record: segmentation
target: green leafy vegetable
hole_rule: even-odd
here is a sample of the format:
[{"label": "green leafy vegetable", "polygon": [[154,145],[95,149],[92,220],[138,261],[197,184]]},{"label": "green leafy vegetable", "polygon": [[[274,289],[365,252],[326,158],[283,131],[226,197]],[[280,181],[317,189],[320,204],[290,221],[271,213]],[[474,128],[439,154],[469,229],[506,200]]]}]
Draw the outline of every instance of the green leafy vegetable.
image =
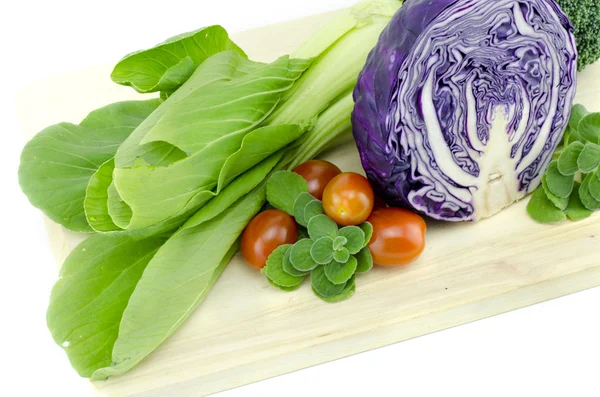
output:
[{"label": "green leafy vegetable", "polygon": [[363,246],[366,247],[369,243],[372,237],[373,231],[373,227],[370,222],[365,222],[358,226],[363,230],[363,231],[365,235],[365,242]]},{"label": "green leafy vegetable", "polygon": [[332,283],[327,277],[325,273],[324,266],[319,266],[312,270],[311,275],[311,280],[312,286],[317,293],[321,296],[328,298],[333,297],[341,293],[346,285],[346,283],[336,284]]},{"label": "green leafy vegetable", "polygon": [[140,93],[158,92],[172,93],[188,80],[198,66],[211,56],[222,51],[233,50],[245,57],[245,53],[234,43],[230,39],[225,29],[218,25],[204,28],[191,32],[175,36],[150,49],[132,53],[123,58],[115,67],[111,75],[112,80],[119,84],[130,86]]},{"label": "green leafy vegetable", "polygon": [[569,198],[561,198],[554,195],[549,189],[547,185],[546,177],[548,176],[544,175],[542,179],[542,188],[546,196],[558,209],[563,210],[566,208],[569,200]]},{"label": "green leafy vegetable", "polygon": [[579,170],[578,163],[578,159],[584,147],[584,144],[580,142],[574,142],[565,148],[558,159],[558,169],[560,173],[566,176],[573,175]]},{"label": "green leafy vegetable", "polygon": [[314,261],[318,264],[326,264],[330,262],[333,258],[334,248],[333,246],[334,242],[332,238],[328,236],[323,236],[316,240],[312,245],[310,249],[310,255]]},{"label": "green leafy vegetable", "polygon": [[569,198],[569,202],[565,211],[566,216],[573,221],[578,221],[586,218],[590,216],[593,212],[585,207],[581,201],[579,194],[580,184],[576,183],[573,193]]},{"label": "green leafy vegetable", "polygon": [[579,169],[582,173],[589,173],[595,170],[600,164],[600,146],[596,144],[588,143],[582,150],[577,162]]},{"label": "green leafy vegetable", "polygon": [[[300,271],[293,267],[293,266],[290,260],[291,249],[287,249],[284,255],[283,260],[282,267],[283,265],[283,270],[288,274],[292,276],[300,277],[305,275],[309,272],[306,272]],[[281,285],[276,284],[276,285],[281,286]]]},{"label": "green leafy vegetable", "polygon": [[589,142],[596,144],[600,144],[600,113],[592,113],[584,116],[581,120],[578,125],[578,131],[581,137]]},{"label": "green leafy vegetable", "polygon": [[357,269],[358,262],[356,258],[349,256],[346,262],[341,263],[335,260],[324,266],[324,271],[328,280],[335,284],[339,284],[346,283],[355,273]]},{"label": "green leafy vegetable", "polygon": [[332,303],[337,303],[350,298],[354,294],[356,289],[355,280],[355,276],[352,277],[346,284],[343,290],[338,294],[332,297],[326,297],[322,295],[317,292],[314,287],[312,288],[314,293],[322,299],[327,302]]},{"label": "green leafy vegetable", "polygon": [[548,188],[554,195],[560,198],[567,198],[571,194],[573,187],[574,179],[572,175],[565,176],[559,172],[557,162],[553,160],[548,167],[548,169],[545,175]]},{"label": "green leafy vegetable", "polygon": [[287,252],[290,250],[291,245],[282,245],[275,249],[268,258],[265,268],[264,268],[266,276],[275,284],[282,287],[294,287],[302,283],[304,278],[303,275],[295,276],[290,274],[284,270],[284,257],[291,254]]},{"label": "green leafy vegetable", "polygon": [[347,226],[339,230],[339,235],[344,237],[348,240],[345,246],[349,251],[350,254],[355,254],[361,250],[365,245],[365,234],[363,230],[359,227],[355,226]]},{"label": "green leafy vegetable", "polygon": [[301,192],[296,198],[294,202],[293,210],[293,214],[295,219],[297,223],[303,226],[307,227],[308,222],[306,219],[304,214],[309,203],[315,200],[313,196],[312,196],[307,192]]},{"label": "green leafy vegetable", "polygon": [[317,267],[317,263],[313,259],[311,255],[311,250],[313,243],[310,239],[303,239],[295,243],[290,250],[290,260],[294,268],[300,271],[304,272],[308,272]]},{"label": "green leafy vegetable", "polygon": [[78,125],[63,123],[51,126],[36,135],[23,149],[19,171],[19,183],[32,204],[43,211],[46,216],[70,230],[80,232],[93,232],[87,221],[83,205],[89,180],[104,163],[112,159],[119,146],[150,113],[158,107],[159,101],[154,99],[145,101],[129,101],[115,103],[93,111]]},{"label": "green leafy vegetable", "polygon": [[596,177],[592,174],[588,174],[584,179],[579,188],[579,198],[586,209],[593,211],[600,209],[600,201],[596,200],[590,191],[590,181]]},{"label": "green leafy vegetable", "polygon": [[53,287],[47,314],[48,326],[56,343],[65,350],[73,367],[81,376],[90,377],[97,369],[109,366],[112,361],[113,346],[119,334],[119,327],[127,304],[147,265],[167,238],[159,236],[141,240],[136,240],[126,236],[112,236],[96,235],[87,239],[76,247],[66,259],[61,269],[60,278]]},{"label": "green leafy vegetable", "polygon": [[340,250],[347,244],[348,240],[346,237],[339,235],[338,235],[333,242],[333,250],[339,251]]},{"label": "green leafy vegetable", "polygon": [[337,236],[338,230],[337,224],[326,215],[318,215],[310,219],[308,226],[308,231],[310,238],[315,241],[322,237],[329,237],[333,239]]},{"label": "green leafy vegetable", "polygon": [[307,223],[315,216],[320,215],[325,213],[323,207],[322,202],[319,200],[314,199],[305,206],[304,214],[304,218]]},{"label": "green leafy vegetable", "polygon": [[367,272],[372,269],[373,265],[373,261],[371,251],[367,247],[363,247],[355,256],[357,260],[357,266],[356,273],[362,273]]},{"label": "green leafy vegetable", "polygon": [[268,202],[276,208],[284,211],[294,217],[294,204],[297,197],[302,193],[308,193],[308,186],[306,181],[299,175],[292,172],[284,171],[278,171],[271,176],[267,183],[267,196]]},{"label": "green leafy vegetable", "polygon": [[534,220],[540,223],[557,223],[566,219],[564,212],[555,206],[553,202],[548,199],[543,189],[541,187],[535,190],[527,206],[527,212]]}]

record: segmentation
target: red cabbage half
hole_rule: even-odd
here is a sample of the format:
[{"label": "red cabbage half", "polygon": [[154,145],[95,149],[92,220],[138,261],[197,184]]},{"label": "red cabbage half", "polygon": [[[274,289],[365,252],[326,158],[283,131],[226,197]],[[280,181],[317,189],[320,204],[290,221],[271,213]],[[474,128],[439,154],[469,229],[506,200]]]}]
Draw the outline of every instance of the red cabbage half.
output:
[{"label": "red cabbage half", "polygon": [[407,0],[383,32],[360,75],[354,93],[353,131],[363,166],[377,193],[390,204],[410,208],[436,219],[452,221],[473,221],[490,216],[537,188],[568,123],[576,85],[577,56],[570,21],[553,0]]}]

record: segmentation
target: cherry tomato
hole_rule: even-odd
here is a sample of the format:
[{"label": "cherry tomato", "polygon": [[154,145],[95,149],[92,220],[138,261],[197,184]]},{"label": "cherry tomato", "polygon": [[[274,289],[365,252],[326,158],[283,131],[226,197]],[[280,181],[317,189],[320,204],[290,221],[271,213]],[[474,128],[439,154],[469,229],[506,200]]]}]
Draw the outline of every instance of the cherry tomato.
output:
[{"label": "cherry tomato", "polygon": [[308,182],[309,193],[314,197],[320,200],[322,199],[324,190],[328,183],[337,175],[341,174],[341,170],[336,166],[328,161],[320,160],[310,160],[294,168],[293,172],[294,172],[302,176]]},{"label": "cherry tomato", "polygon": [[254,217],[251,222],[247,225],[242,234],[241,245],[241,251],[242,255],[248,264],[255,268],[260,269],[265,266],[268,256],[279,246],[285,244],[292,244],[296,242],[298,238],[298,230],[295,220],[285,212],[275,209],[271,209],[263,212]]},{"label": "cherry tomato", "polygon": [[332,179],[330,183],[326,186],[323,196],[323,204],[326,214],[337,223],[344,226],[351,225],[357,225],[365,221],[370,215],[374,205],[374,193],[370,184],[366,178],[361,175],[351,172],[347,172],[339,175]]},{"label": "cherry tomato", "polygon": [[425,246],[425,240],[426,224],[422,217],[405,209],[391,208],[382,208],[374,210],[367,221],[371,223],[373,227],[373,235],[368,247],[371,251],[374,263],[381,266],[399,266],[408,264],[418,258],[423,251]]}]

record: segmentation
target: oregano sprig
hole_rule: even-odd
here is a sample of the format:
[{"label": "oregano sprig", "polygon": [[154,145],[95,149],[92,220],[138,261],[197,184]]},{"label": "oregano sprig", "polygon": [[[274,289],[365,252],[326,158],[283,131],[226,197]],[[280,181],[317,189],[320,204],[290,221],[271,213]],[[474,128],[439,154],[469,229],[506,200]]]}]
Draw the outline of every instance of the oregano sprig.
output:
[{"label": "oregano sprig", "polygon": [[309,194],[307,184],[301,176],[288,171],[279,171],[272,175],[267,184],[267,200],[274,207],[284,211],[293,216],[298,224],[306,228],[306,232],[295,244],[280,246],[269,257],[263,272],[272,284],[287,292],[298,288],[304,279],[310,274],[312,288],[316,295],[328,302],[339,302],[352,296],[356,289],[356,273],[368,272],[374,266],[371,253],[367,246],[373,233],[372,225],[366,222],[358,226],[346,226],[341,228],[325,214],[322,202]]},{"label": "oregano sprig", "polygon": [[568,218],[574,222],[588,217],[596,210],[600,209],[600,172],[598,168],[600,164],[600,113],[590,113],[581,105],[574,105],[572,112],[561,146],[556,150],[546,172],[542,178],[541,185],[537,188],[527,206],[528,213],[535,220],[541,223],[558,223]]}]

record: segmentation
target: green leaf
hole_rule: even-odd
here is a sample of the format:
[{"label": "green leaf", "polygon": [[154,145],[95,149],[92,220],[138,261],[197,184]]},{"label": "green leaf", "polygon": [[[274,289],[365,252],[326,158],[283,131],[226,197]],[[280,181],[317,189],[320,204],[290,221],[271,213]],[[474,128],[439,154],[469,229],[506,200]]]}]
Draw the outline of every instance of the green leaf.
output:
[{"label": "green leaf", "polygon": [[546,196],[558,209],[563,210],[565,209],[568,203],[569,199],[568,197],[566,198],[560,198],[554,195],[549,189],[547,185],[546,175],[543,175],[542,180],[542,187]]},{"label": "green leaf", "polygon": [[237,248],[236,243],[244,228],[266,202],[266,188],[264,183],[258,187],[216,217],[198,226],[182,228],[163,245],[148,264],[128,303],[123,315],[114,347],[110,367],[98,370],[93,374],[92,379],[99,380],[111,376],[121,374],[132,368],[170,336],[205,298]]},{"label": "green leaf", "polygon": [[600,164],[600,145],[587,143],[583,149],[579,157],[577,162],[579,169],[582,173],[589,173],[595,170]]},{"label": "green leaf", "polygon": [[324,266],[324,271],[328,280],[335,284],[339,284],[346,283],[354,274],[357,269],[357,265],[358,263],[356,257],[350,256],[346,263],[342,263],[335,261],[335,260]]},{"label": "green leaf", "polygon": [[87,220],[92,229],[98,232],[120,231],[120,227],[116,225],[109,213],[109,194],[108,190],[112,182],[112,173],[114,169],[114,157],[102,164],[98,169],[91,177],[88,183],[84,200],[84,208]]},{"label": "green leaf", "polygon": [[328,298],[334,297],[334,296],[339,294],[345,289],[346,283],[339,284],[335,284],[330,281],[327,277],[325,273],[324,266],[321,265],[312,270],[311,275],[311,281],[313,289],[321,296]]},{"label": "green leaf", "polygon": [[[165,142],[185,152],[189,156],[167,166],[156,167],[152,165],[140,164],[133,167],[120,167],[117,157],[114,175],[114,181],[121,199],[132,208],[132,217],[126,229],[138,229],[160,222],[189,209],[198,209],[213,197],[222,171],[231,155],[239,151],[253,153],[259,150],[260,156],[236,158],[230,168],[225,171],[224,181],[268,155],[271,150],[278,151],[281,144],[292,139],[299,130],[288,126],[278,126],[288,137],[283,140],[273,140],[275,147],[256,148],[252,145],[260,145],[261,140],[255,137],[276,132],[257,127],[279,102],[283,94],[303,72],[295,68],[298,61],[283,56],[273,63],[256,68],[241,77],[228,81],[217,81],[192,92],[178,101],[172,102],[176,92],[158,108],[168,107],[166,111],[145,134],[140,143]],[[202,74],[195,73],[181,89],[187,91],[188,83],[193,84],[197,78],[203,79]],[[198,130],[207,132],[198,135]],[[248,145],[243,147],[247,138]]]},{"label": "green leaf", "polygon": [[308,232],[311,238],[316,241],[318,239],[325,236],[329,237],[333,239],[337,236],[338,230],[337,224],[326,215],[317,215],[312,218],[308,224]]},{"label": "green leaf", "polygon": [[340,250],[337,250],[333,252],[333,259],[338,262],[342,263],[346,263],[349,259],[351,257],[348,249],[344,247]]},{"label": "green leaf", "polygon": [[324,236],[314,241],[310,250],[310,254],[313,260],[318,264],[326,264],[330,262],[333,258],[333,251],[334,253],[333,245],[334,241],[328,236]]},{"label": "green leaf", "polygon": [[365,222],[359,225],[359,226],[363,231],[365,235],[365,242],[364,246],[366,247],[369,243],[372,237],[373,232],[373,228],[372,224],[368,222]]},{"label": "green leaf", "polygon": [[549,165],[545,175],[548,189],[556,196],[560,198],[567,198],[571,193],[573,188],[574,180],[573,175],[567,176],[564,175],[559,172],[557,164],[557,161],[552,161]]},{"label": "green leaf", "polygon": [[361,250],[365,245],[365,233],[360,227],[354,226],[346,226],[339,230],[339,235],[347,238],[347,242],[344,246],[349,250],[350,254],[355,254]]},{"label": "green leaf", "polygon": [[311,271],[313,269],[318,265],[312,258],[311,254],[311,250],[313,243],[310,239],[302,239],[295,243],[291,249],[290,256],[290,260],[294,268],[300,271],[305,272]]},{"label": "green leaf", "polygon": [[590,216],[593,212],[585,207],[581,201],[579,194],[579,190],[580,186],[577,182],[573,192],[574,193],[570,196],[568,205],[565,211],[566,216],[573,221],[578,221],[586,218]]},{"label": "green leaf", "polygon": [[318,215],[325,214],[323,207],[322,202],[319,200],[314,199],[306,205],[304,212],[304,218],[307,223],[309,222],[311,218]]},{"label": "green leaf", "polygon": [[302,192],[295,198],[293,210],[294,214],[293,214],[296,221],[299,224],[306,227],[308,223],[305,218],[304,214],[308,204],[312,201],[316,199],[307,192]]},{"label": "green leaf", "polygon": [[587,141],[596,144],[600,144],[600,113],[591,113],[582,118],[578,126],[578,131],[581,137]]},{"label": "green leaf", "polygon": [[282,157],[285,151],[279,151],[257,165],[237,178],[223,190],[186,221],[185,226],[187,228],[194,227],[212,219],[217,216],[255,188],[266,179],[269,174],[275,167]]},{"label": "green leaf", "polygon": [[333,241],[333,250],[338,251],[342,249],[347,244],[348,240],[346,237],[342,236],[337,236]]},{"label": "green leaf", "polygon": [[561,174],[566,176],[573,175],[579,170],[578,163],[578,159],[584,147],[584,144],[580,142],[574,142],[565,148],[558,159],[558,169]]},{"label": "green leaf", "polygon": [[136,240],[126,236],[94,235],[77,246],[69,255],[61,268],[60,277],[52,289],[47,315],[47,323],[55,342],[65,350],[74,369],[83,377],[90,377],[97,369],[109,366],[112,361],[113,347],[119,333],[119,325],[128,302],[148,263],[165,241],[166,237],[153,237],[141,240]]},{"label": "green leaf", "polygon": [[357,266],[356,273],[362,273],[367,272],[372,269],[373,265],[373,261],[371,251],[367,247],[363,247],[355,256],[357,260]]},{"label": "green leaf", "polygon": [[287,292],[291,292],[296,290],[299,289],[302,284],[303,283],[300,283],[294,286],[290,287],[285,287],[278,285],[271,280],[267,278],[268,282],[273,286],[283,291]]},{"label": "green leaf", "polygon": [[314,293],[323,300],[329,303],[337,303],[348,299],[354,294],[356,289],[355,280],[355,276],[353,276],[346,284],[343,290],[338,294],[332,297],[325,297],[320,294],[316,291],[314,287],[312,288]]},{"label": "green leaf", "polygon": [[80,232],[91,232],[84,211],[84,200],[89,180],[100,167],[114,156],[119,146],[149,114],[159,106],[159,100],[154,99],[146,101],[134,101],[118,102],[93,111],[78,125],[67,123],[62,123],[51,126],[42,131],[26,144],[21,155],[21,161],[19,169],[19,182],[23,191],[34,206],[42,210],[46,216],[70,230]]},{"label": "green leaf", "polygon": [[111,75],[111,79],[118,84],[129,86],[142,93],[161,91],[166,92],[173,92],[183,84],[192,75],[196,68],[212,55],[224,51],[232,50],[245,57],[245,53],[234,43],[230,40],[226,31],[221,26],[215,25],[173,37],[150,49],[140,51],[127,55],[116,65]]},{"label": "green leaf", "polygon": [[274,283],[283,287],[293,287],[299,285],[304,280],[304,276],[294,276],[287,273],[284,269],[284,257],[290,249],[291,245],[282,245],[275,249],[269,256],[266,263],[265,272],[266,276]]},{"label": "green leaf", "polygon": [[269,179],[267,185],[267,201],[274,206],[274,207],[284,211],[294,217],[294,205],[297,197],[302,193],[308,193],[308,186],[306,181],[298,174],[288,171],[277,171]]},{"label": "green leaf", "polygon": [[590,181],[595,178],[594,174],[588,174],[584,179],[580,186],[579,191],[579,197],[581,201],[585,208],[592,211],[600,209],[600,201],[596,200],[590,191]]},{"label": "green leaf", "polygon": [[527,206],[527,211],[531,218],[540,223],[546,224],[551,223],[557,223],[566,219],[564,212],[556,207],[553,202],[548,199],[542,187],[540,185],[534,192]]},{"label": "green leaf", "polygon": [[284,255],[282,264],[283,266],[283,270],[288,274],[292,276],[301,277],[307,274],[309,272],[304,271],[300,271],[293,267],[293,264],[292,264],[290,259],[291,249],[287,249]]},{"label": "green leaf", "polygon": [[589,180],[589,189],[590,193],[592,196],[596,201],[600,201],[600,174],[597,170]]}]

